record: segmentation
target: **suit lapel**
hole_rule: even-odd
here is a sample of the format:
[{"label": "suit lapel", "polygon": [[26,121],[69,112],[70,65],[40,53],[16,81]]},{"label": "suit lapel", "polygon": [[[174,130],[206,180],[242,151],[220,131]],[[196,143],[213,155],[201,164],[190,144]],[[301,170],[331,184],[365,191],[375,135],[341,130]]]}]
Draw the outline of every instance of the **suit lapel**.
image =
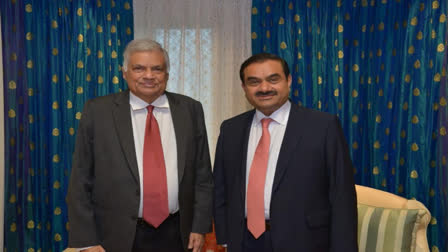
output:
[{"label": "suit lapel", "polygon": [[129,97],[129,90],[127,90],[117,94],[114,101],[116,105],[113,110],[113,114],[114,122],[122,149],[132,174],[137,182],[139,184],[139,177],[134,140],[133,135],[132,121],[131,119]]},{"label": "suit lapel", "polygon": [[168,92],[165,93],[168,99],[174,129],[175,133],[177,149],[178,167],[178,177],[179,185],[182,180],[184,172],[185,165],[186,159],[187,142],[185,138],[189,132],[186,132],[184,127],[182,123],[190,121],[193,119],[188,117],[188,114],[183,111],[181,106],[180,106],[178,101],[175,96]]},{"label": "suit lapel", "polygon": [[274,180],[273,184],[272,193],[274,193],[278,186],[287,168],[290,167],[289,160],[292,155],[297,155],[293,152],[297,149],[296,147],[299,143],[303,132],[302,128],[304,119],[302,109],[295,104],[291,104],[291,108],[289,117],[285,133],[281,147],[277,163]]},{"label": "suit lapel", "polygon": [[[255,115],[255,110],[252,110],[248,115],[243,121],[242,123],[243,135],[242,134],[243,142],[242,149],[241,170],[240,168],[241,174],[240,173],[241,182],[240,180],[241,196],[242,202],[246,202],[245,201],[246,183],[246,179],[247,169],[249,169],[247,166],[247,159],[248,143],[250,134],[250,130],[254,115]],[[244,203],[243,204],[244,207]]]}]

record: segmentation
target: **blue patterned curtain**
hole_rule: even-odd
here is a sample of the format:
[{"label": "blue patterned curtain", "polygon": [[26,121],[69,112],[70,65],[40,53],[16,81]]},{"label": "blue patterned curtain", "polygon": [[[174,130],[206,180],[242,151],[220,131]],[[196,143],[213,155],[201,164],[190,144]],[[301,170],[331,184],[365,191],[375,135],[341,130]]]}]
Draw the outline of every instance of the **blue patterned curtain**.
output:
[{"label": "blue patterned curtain", "polygon": [[74,145],[76,131],[84,102],[90,98],[119,91],[127,86],[120,75],[123,48],[133,37],[132,0],[85,0],[81,1],[63,0],[53,1],[31,0],[2,0],[0,4],[2,31],[4,76],[5,128],[5,251],[61,251],[66,247],[68,226],[65,198],[71,166],[71,157]]},{"label": "blue patterned curtain", "polygon": [[446,251],[448,228],[447,196],[448,170],[447,162],[448,150],[448,109],[447,105],[448,87],[446,76],[447,68],[447,2],[435,0],[427,1],[379,0],[320,1],[314,0],[298,1],[253,0],[252,13],[252,43],[253,53],[270,52],[284,57],[292,69],[293,80],[291,99],[296,103],[338,115],[342,122],[355,167],[356,183],[385,190],[409,198],[416,198],[428,207],[433,216],[429,228],[429,240],[432,251]]}]

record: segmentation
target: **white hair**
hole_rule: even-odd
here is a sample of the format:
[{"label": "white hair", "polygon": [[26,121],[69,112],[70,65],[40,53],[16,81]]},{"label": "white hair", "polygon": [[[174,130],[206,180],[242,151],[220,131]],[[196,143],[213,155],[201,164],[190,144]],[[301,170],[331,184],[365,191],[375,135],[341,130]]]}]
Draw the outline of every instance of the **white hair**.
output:
[{"label": "white hair", "polygon": [[153,51],[157,50],[163,53],[165,64],[166,70],[168,73],[170,68],[169,57],[167,51],[157,42],[153,40],[149,39],[135,39],[128,43],[124,51],[123,56],[123,70],[126,72],[128,68],[129,60],[131,54],[135,52],[149,51]]}]

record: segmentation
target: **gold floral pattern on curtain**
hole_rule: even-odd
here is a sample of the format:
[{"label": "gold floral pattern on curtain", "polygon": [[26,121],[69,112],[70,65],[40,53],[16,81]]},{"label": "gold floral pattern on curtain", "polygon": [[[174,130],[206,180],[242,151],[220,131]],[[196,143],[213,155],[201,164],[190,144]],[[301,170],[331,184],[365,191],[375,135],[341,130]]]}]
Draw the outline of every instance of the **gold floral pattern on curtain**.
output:
[{"label": "gold floral pattern on curtain", "polygon": [[30,0],[5,0],[0,3],[2,30],[5,93],[4,98],[6,115],[5,122],[5,251],[61,251],[66,247],[69,227],[65,198],[71,166],[71,158],[74,145],[76,131],[84,103],[87,99],[120,91],[126,87],[121,74],[122,52],[125,46],[133,37],[132,0],[90,0],[80,1],[64,0],[52,1]]}]

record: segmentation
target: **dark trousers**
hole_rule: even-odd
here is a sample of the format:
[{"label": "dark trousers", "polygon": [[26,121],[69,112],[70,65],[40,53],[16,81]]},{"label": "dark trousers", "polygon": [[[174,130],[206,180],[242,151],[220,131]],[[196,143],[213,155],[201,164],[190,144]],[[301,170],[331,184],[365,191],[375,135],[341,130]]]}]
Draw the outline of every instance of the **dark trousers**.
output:
[{"label": "dark trousers", "polygon": [[139,219],[137,225],[135,238],[133,246],[132,252],[182,252],[184,251],[182,243],[180,231],[179,214],[178,213],[169,216],[158,228],[155,228],[141,219]]},{"label": "dark trousers", "polygon": [[245,228],[243,242],[243,252],[273,252],[272,242],[271,235],[271,231],[267,230],[257,239],[253,236],[247,228],[247,224]]}]

